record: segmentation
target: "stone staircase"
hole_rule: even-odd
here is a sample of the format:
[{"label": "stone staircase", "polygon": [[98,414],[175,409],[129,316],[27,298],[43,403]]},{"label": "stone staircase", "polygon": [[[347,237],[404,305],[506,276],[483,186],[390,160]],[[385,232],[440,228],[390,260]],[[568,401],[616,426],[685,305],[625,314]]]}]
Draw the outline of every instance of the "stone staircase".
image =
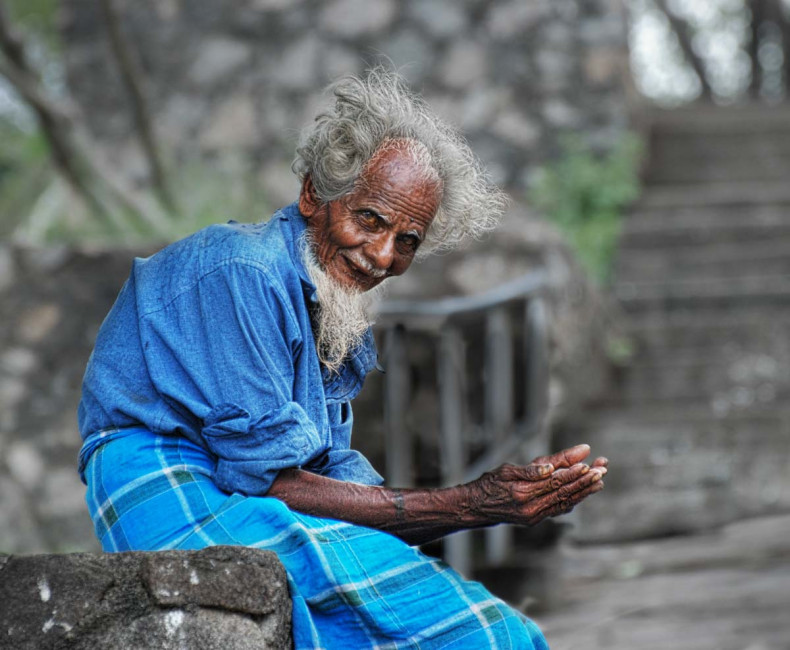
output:
[{"label": "stone staircase", "polygon": [[[613,396],[589,415],[586,439],[612,462],[605,492],[579,509],[575,535],[582,540],[601,541],[683,533],[712,527],[746,516],[790,510],[790,206],[790,108],[697,108],[652,114],[650,121],[650,158],[643,196],[631,211],[624,228],[615,269],[615,293],[625,312],[635,352],[631,363],[621,372]],[[577,431],[568,434],[570,442],[580,437]]]}]

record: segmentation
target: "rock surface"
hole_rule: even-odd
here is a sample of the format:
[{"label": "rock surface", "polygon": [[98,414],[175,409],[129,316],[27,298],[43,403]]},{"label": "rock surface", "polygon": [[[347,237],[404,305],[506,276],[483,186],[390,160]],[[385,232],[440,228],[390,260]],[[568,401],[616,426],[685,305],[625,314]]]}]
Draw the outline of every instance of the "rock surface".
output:
[{"label": "rock surface", "polygon": [[212,547],[199,551],[173,551],[142,553],[0,556],[0,646],[17,650],[57,648],[81,649],[100,648],[158,649],[197,648],[212,650],[278,649],[291,647],[291,607],[285,571],[274,553],[241,547]]},{"label": "rock surface", "polygon": [[[521,192],[525,189],[530,170],[555,154],[562,131],[572,125],[596,143],[607,143],[627,125],[625,78],[627,73],[626,22],[622,4],[604,0],[465,2],[450,0],[351,0],[316,1],[249,0],[213,6],[171,2],[165,16],[158,0],[118,3],[126,35],[141,61],[155,124],[176,160],[187,154],[217,156],[229,151],[242,156],[256,176],[268,165],[290,165],[298,129],[314,117],[314,107],[324,85],[341,74],[358,73],[376,62],[389,61],[420,91],[430,96],[435,110],[465,130],[472,146],[496,174],[496,181]],[[114,62],[108,55],[104,28],[92,6],[82,0],[63,0],[61,20],[69,86],[77,102],[91,118],[88,126],[109,154],[122,165],[130,158],[133,122]],[[468,120],[464,106],[487,97],[501,98],[478,119]]]}]

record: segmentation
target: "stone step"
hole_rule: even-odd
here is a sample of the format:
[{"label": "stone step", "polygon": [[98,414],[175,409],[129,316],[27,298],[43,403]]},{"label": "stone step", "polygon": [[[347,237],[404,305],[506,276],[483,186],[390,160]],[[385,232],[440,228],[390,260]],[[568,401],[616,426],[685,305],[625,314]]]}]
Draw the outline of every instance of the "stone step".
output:
[{"label": "stone step", "polygon": [[688,242],[659,249],[628,246],[620,250],[615,266],[616,278],[628,278],[628,282],[662,282],[737,279],[746,275],[752,277],[773,277],[790,276],[790,235],[773,239],[736,241]]},{"label": "stone step", "polygon": [[639,347],[629,366],[625,367],[618,397],[621,401],[633,402],[706,400],[723,408],[732,403],[744,405],[773,404],[790,394],[790,343],[781,340],[776,348],[767,345],[745,346],[735,342],[719,347],[674,349],[658,348],[649,353]]},{"label": "stone step", "polygon": [[[673,405],[663,408],[645,408],[603,413],[591,418],[589,428],[581,434],[593,448],[593,452],[610,458],[610,470],[606,478],[606,490],[583,507],[587,541],[600,541],[607,535],[626,538],[687,532],[716,525],[737,517],[790,508],[790,475],[787,471],[787,460],[790,455],[790,411],[785,407],[735,411],[718,417],[709,406],[697,403],[688,407]],[[598,525],[596,517],[605,517],[609,525]]]},{"label": "stone step", "polygon": [[646,208],[637,203],[624,221],[619,247],[624,248],[646,249],[694,243],[707,243],[722,241],[756,241],[790,236],[790,200],[783,203],[751,204],[742,202],[708,206],[659,208]]},{"label": "stone step", "polygon": [[666,358],[667,354],[684,354],[697,351],[715,357],[729,354],[733,350],[774,350],[790,343],[790,320],[785,309],[770,311],[759,310],[752,313],[691,310],[679,313],[677,319],[671,314],[663,318],[650,315],[630,319],[627,327],[637,351],[637,358],[647,359],[655,357]]},{"label": "stone step", "polygon": [[718,153],[706,152],[702,155],[694,155],[694,149],[689,146],[669,148],[660,155],[652,159],[645,176],[647,184],[656,184],[764,180],[781,180],[790,177],[790,146],[787,150],[769,151],[761,154],[748,152],[738,155],[738,146],[733,146],[732,151]]},{"label": "stone step", "polygon": [[644,121],[650,125],[651,132],[655,134],[676,134],[680,135],[707,134],[712,135],[742,132],[757,134],[761,132],[778,130],[785,131],[790,130],[790,114],[784,105],[769,107],[762,104],[750,104],[726,108],[695,105],[676,109],[654,109],[645,115]]},{"label": "stone step", "polygon": [[712,530],[742,518],[790,512],[790,501],[784,495],[788,490],[787,486],[772,476],[765,484],[766,488],[781,495],[779,499],[758,497],[767,490],[761,485],[750,490],[741,490],[740,499],[736,497],[734,488],[696,486],[683,489],[644,489],[611,494],[605,490],[579,507],[578,519],[570,535],[575,541],[585,543],[603,543],[692,534]]},{"label": "stone step", "polygon": [[725,206],[752,206],[790,202],[790,183],[785,181],[765,180],[751,180],[735,182],[681,183],[658,186],[646,186],[638,202],[639,209],[656,210],[691,209],[702,207]]},{"label": "stone step", "polygon": [[656,312],[663,310],[688,309],[693,306],[700,309],[731,309],[754,308],[761,305],[775,307],[781,305],[786,306],[790,305],[790,276],[783,275],[773,276],[750,276],[734,278],[717,278],[693,279],[669,282],[660,280],[635,282],[627,281],[621,277],[614,286],[614,294],[627,312],[651,311]]},{"label": "stone step", "polygon": [[746,356],[737,362],[710,363],[703,365],[678,363],[674,365],[668,364],[637,368],[632,368],[628,374],[628,380],[614,398],[624,405],[642,406],[660,403],[675,403],[684,405],[705,400],[719,413],[727,413],[734,409],[770,407],[790,397],[790,379],[777,368],[772,358],[766,355]]},{"label": "stone step", "polygon": [[768,128],[761,131],[731,129],[726,131],[711,133],[689,132],[653,131],[650,138],[650,168],[679,164],[719,162],[723,164],[770,159],[785,160],[790,153],[790,129]]}]

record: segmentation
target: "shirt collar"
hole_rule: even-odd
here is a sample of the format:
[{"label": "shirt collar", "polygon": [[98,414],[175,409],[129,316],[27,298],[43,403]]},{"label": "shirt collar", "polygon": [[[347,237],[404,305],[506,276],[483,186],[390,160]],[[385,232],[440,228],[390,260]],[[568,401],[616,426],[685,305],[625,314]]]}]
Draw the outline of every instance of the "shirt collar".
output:
[{"label": "shirt collar", "polygon": [[278,211],[275,216],[286,223],[287,232],[290,236],[286,237],[289,253],[293,265],[296,270],[304,289],[306,295],[311,302],[317,302],[316,288],[310,279],[304,264],[301,247],[304,245],[303,240],[307,227],[307,221],[298,208],[298,202],[294,202]]},{"label": "shirt collar", "polygon": [[[323,367],[322,371],[326,394],[330,401],[342,401],[349,400],[359,392],[365,377],[377,364],[377,351],[372,331],[370,328],[365,334],[362,343],[351,352],[339,374],[330,373]],[[287,244],[290,257],[300,279],[307,299],[317,303],[316,288],[310,279],[304,264],[301,247],[307,226],[307,221],[298,209],[298,201],[279,210],[275,216],[286,223]]]}]

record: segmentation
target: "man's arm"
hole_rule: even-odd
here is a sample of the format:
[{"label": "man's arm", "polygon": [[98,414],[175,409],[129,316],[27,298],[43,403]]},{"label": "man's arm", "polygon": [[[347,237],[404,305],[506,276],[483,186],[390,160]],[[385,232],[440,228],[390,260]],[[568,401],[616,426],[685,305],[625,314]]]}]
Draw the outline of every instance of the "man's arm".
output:
[{"label": "man's arm", "polygon": [[588,445],[581,445],[536,460],[525,466],[504,465],[469,483],[447,488],[423,489],[398,489],[364,485],[335,480],[296,469],[281,470],[267,495],[280,499],[293,509],[304,513],[346,521],[392,533],[410,544],[421,544],[456,531],[505,523],[533,525],[546,518],[569,512],[580,501],[603,488],[602,476],[606,473],[607,459],[598,457],[591,466],[581,463],[591,453]]}]

